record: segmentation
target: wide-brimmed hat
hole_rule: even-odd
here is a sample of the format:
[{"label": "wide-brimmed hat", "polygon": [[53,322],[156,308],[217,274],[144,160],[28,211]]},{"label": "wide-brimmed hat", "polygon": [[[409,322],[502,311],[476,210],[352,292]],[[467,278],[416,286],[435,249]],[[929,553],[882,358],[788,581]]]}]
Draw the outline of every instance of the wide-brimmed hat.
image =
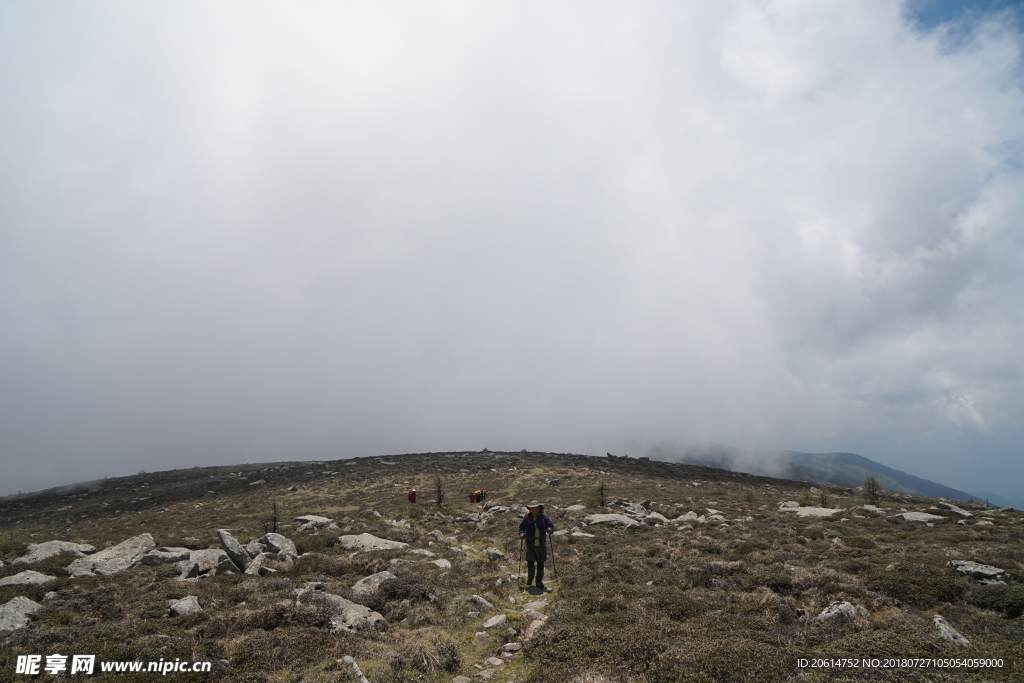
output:
[{"label": "wide-brimmed hat", "polygon": [[543,507],[543,504],[535,500],[533,500],[528,503],[525,504],[525,507],[529,509],[540,507]]}]

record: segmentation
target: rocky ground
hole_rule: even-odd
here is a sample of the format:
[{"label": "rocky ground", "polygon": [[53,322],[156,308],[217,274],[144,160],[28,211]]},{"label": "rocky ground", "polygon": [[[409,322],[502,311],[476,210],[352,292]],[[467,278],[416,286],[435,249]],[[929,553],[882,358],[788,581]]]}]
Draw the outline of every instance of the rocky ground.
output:
[{"label": "rocky ground", "polygon": [[[95,653],[100,661],[175,659],[213,662],[203,681],[540,681],[590,683],[621,681],[1024,681],[1024,547],[1024,512],[892,494],[871,501],[860,491],[636,459],[558,454],[480,452],[406,455],[340,461],[206,468],[139,475],[0,500],[0,681],[30,679],[14,670],[18,654]],[[529,498],[540,499],[557,527],[545,592],[521,587],[517,524]],[[912,667],[892,659],[952,660],[957,665]],[[471,503],[466,495],[477,488],[491,491],[486,504]],[[405,500],[410,486],[420,491],[416,505]],[[147,681],[147,674],[106,674]],[[827,668],[800,665],[800,660],[830,664]],[[992,668],[966,660],[1002,661]]]}]

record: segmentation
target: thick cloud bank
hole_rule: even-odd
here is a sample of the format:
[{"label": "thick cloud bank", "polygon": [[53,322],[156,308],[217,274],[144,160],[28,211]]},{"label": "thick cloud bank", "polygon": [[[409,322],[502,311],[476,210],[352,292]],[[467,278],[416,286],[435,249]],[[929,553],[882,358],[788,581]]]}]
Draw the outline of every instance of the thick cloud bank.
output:
[{"label": "thick cloud bank", "polygon": [[[957,32],[942,25],[925,32],[890,1],[826,2],[773,2],[377,5],[202,3],[173,5],[7,3],[0,13],[0,387],[0,494],[145,469],[231,462],[489,447],[594,452],[707,439],[758,449],[850,450],[952,486],[1005,492],[1007,472],[1021,480],[1023,402],[1024,105],[1018,25],[992,14]],[[964,463],[980,450],[990,454],[991,471]]]}]

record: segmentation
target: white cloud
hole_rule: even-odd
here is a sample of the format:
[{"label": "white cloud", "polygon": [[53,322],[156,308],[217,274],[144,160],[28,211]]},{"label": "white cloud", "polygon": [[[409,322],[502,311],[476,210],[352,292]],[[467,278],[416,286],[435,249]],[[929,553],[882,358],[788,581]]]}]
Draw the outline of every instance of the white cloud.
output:
[{"label": "white cloud", "polygon": [[907,26],[893,3],[722,2],[673,7],[611,4],[357,8],[225,5],[171,9],[112,3],[57,17],[28,6],[5,8],[0,48],[4,158],[0,170],[0,343],[4,452],[53,464],[84,451],[102,468],[150,456],[192,462],[474,447],[612,450],[615,444],[708,439],[757,448],[838,449],[864,434],[934,434],[951,427],[983,435],[1021,423],[1021,149],[1020,36],[1008,28],[985,24],[958,49]]}]

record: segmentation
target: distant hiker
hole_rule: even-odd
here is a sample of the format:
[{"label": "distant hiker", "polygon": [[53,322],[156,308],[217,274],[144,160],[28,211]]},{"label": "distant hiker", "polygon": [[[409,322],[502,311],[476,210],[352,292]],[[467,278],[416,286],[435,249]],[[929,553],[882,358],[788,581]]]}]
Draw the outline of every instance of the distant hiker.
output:
[{"label": "distant hiker", "polygon": [[408,499],[410,503],[416,503],[417,496],[417,492],[414,488],[409,490],[408,495]]},{"label": "distant hiker", "polygon": [[471,492],[469,495],[469,500],[472,504],[476,502],[476,496],[475,492]]},{"label": "distant hiker", "polygon": [[535,500],[527,503],[528,513],[523,517],[519,526],[519,537],[524,540],[526,547],[526,559],[528,572],[527,585],[531,585],[534,580],[536,562],[536,587],[543,590],[544,564],[547,558],[547,538],[554,530],[551,520],[543,511],[543,505]]},{"label": "distant hiker", "polygon": [[487,499],[488,491],[489,490],[483,489],[480,493],[480,501],[483,501]]}]

